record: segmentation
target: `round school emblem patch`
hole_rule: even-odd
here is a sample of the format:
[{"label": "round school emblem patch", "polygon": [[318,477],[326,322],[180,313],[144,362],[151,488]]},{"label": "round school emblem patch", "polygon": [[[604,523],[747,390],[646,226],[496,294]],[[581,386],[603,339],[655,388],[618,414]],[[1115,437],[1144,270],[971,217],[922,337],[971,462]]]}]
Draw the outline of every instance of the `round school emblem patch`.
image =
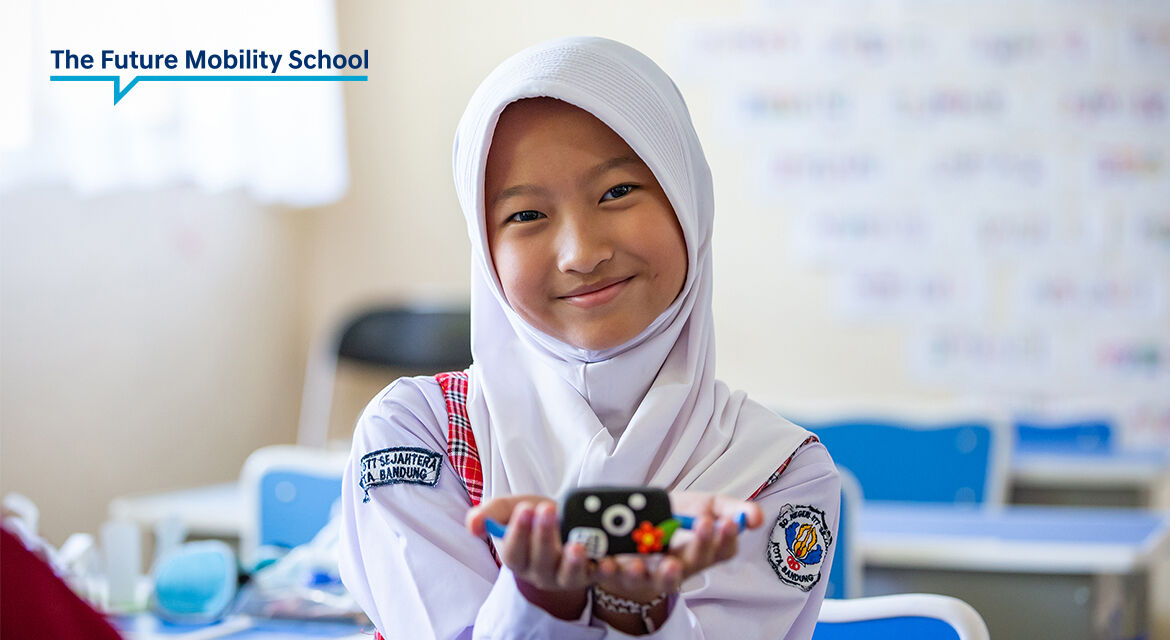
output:
[{"label": "round school emblem patch", "polygon": [[832,534],[825,522],[824,512],[814,507],[803,505],[785,505],[780,511],[770,536],[767,551],[767,559],[781,582],[794,586],[808,592],[820,580],[822,561],[832,543]]}]

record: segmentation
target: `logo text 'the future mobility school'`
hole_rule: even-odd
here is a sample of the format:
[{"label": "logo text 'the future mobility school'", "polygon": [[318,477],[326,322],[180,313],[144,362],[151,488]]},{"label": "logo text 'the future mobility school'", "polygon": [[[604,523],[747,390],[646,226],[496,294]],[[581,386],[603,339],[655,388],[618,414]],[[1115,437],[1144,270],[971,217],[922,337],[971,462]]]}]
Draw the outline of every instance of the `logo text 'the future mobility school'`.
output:
[{"label": "logo text 'the future mobility school'", "polygon": [[282,63],[290,71],[333,71],[356,70],[369,71],[369,50],[352,54],[330,54],[322,50],[307,54],[296,48],[285,53],[272,53],[259,49],[224,50],[210,53],[205,50],[185,50],[182,56],[174,53],[141,53],[136,51],[122,52],[106,49],[97,54],[73,51],[69,49],[55,49],[50,51],[54,69],[59,70],[90,71],[94,70],[123,72],[148,71],[161,72],[179,70],[181,61],[184,71],[265,71],[268,75],[241,75],[237,73],[212,75],[137,75],[122,88],[122,75],[50,75],[50,81],[111,81],[114,85],[114,104],[118,102],[140,81],[368,81],[368,75],[337,75],[280,74]]}]

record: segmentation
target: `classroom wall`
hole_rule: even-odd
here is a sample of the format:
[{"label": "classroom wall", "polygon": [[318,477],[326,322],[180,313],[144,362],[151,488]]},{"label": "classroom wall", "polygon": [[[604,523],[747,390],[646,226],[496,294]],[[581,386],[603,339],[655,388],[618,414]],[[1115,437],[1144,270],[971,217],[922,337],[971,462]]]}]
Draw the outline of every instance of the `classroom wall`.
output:
[{"label": "classroom wall", "polygon": [[81,199],[64,189],[37,189],[5,194],[0,211],[0,493],[19,492],[31,498],[40,509],[42,534],[56,546],[75,531],[96,533],[114,496],[235,480],[248,453],[263,445],[292,441],[295,435],[304,357],[304,213],[256,206],[240,193],[207,194],[185,187]]}]

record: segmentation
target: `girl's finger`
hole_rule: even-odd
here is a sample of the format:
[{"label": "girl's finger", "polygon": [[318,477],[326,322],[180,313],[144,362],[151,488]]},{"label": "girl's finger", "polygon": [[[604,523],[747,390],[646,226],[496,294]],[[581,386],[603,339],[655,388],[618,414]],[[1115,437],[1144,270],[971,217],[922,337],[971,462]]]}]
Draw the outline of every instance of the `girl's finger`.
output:
[{"label": "girl's finger", "polygon": [[664,556],[657,568],[654,576],[655,588],[660,593],[665,593],[669,594],[678,592],[681,588],[682,577],[683,573],[683,565],[679,559],[669,556]]},{"label": "girl's finger", "polygon": [[547,501],[536,506],[533,513],[533,525],[529,558],[529,570],[539,577],[538,584],[549,584],[555,582],[557,572],[561,559],[561,546],[555,504]]},{"label": "girl's finger", "polygon": [[715,542],[715,550],[713,563],[725,561],[733,557],[737,551],[738,537],[738,525],[734,521],[724,520],[719,524]]},{"label": "girl's finger", "polygon": [[692,575],[707,567],[713,554],[711,548],[713,544],[714,532],[714,523],[711,517],[705,515],[696,518],[693,530],[693,539],[684,547],[680,556],[684,566],[685,577]]},{"label": "girl's finger", "polygon": [[732,499],[718,494],[713,503],[713,515],[719,519],[725,519],[734,521],[743,513],[746,517],[746,528],[753,529],[760,527],[763,523],[763,513],[761,508],[753,502],[748,502]]},{"label": "girl's finger", "polygon": [[619,571],[618,565],[616,561],[613,557],[604,557],[598,561],[597,565],[594,572],[594,577],[598,583],[611,583],[617,579]]},{"label": "girl's finger", "polygon": [[698,556],[698,561],[703,570],[714,564],[716,555],[718,548],[718,537],[719,531],[717,522],[712,520],[710,523],[710,527],[708,536],[699,539],[700,544]]},{"label": "girl's finger", "polygon": [[517,504],[525,502],[535,503],[541,499],[537,496],[517,495],[490,499],[468,510],[465,520],[465,526],[474,536],[481,537],[486,534],[485,521],[490,518],[500,523],[508,523]]},{"label": "girl's finger", "polygon": [[626,590],[633,591],[640,591],[646,589],[650,581],[650,577],[643,559],[639,557],[635,557],[625,562],[621,563],[621,572],[619,584]]},{"label": "girl's finger", "polygon": [[532,505],[526,502],[520,502],[512,511],[500,559],[517,574],[524,574],[529,571],[533,521],[534,515]]},{"label": "girl's finger", "polygon": [[581,543],[570,543],[564,547],[557,575],[557,585],[563,589],[578,589],[589,585],[591,576],[590,563],[584,547]]},{"label": "girl's finger", "polygon": [[759,506],[753,502],[734,499],[721,495],[699,492],[679,492],[671,495],[672,507],[675,513],[697,517],[708,514],[714,518],[725,518],[735,520],[742,513],[745,517],[747,528],[752,529],[760,527],[763,523],[763,513]]},{"label": "girl's finger", "polygon": [[761,507],[757,504],[753,502],[749,502],[747,508],[744,512],[747,516],[746,525],[748,529],[755,529],[760,527],[764,522],[764,515]]}]

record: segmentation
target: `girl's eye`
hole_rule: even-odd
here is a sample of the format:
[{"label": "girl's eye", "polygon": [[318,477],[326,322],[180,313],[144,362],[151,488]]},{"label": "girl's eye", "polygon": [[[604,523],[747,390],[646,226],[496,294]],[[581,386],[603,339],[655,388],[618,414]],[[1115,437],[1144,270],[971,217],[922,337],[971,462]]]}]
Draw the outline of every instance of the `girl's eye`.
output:
[{"label": "girl's eye", "polygon": [[604,201],[617,199],[625,196],[637,188],[635,185],[623,184],[614,187],[608,190],[602,198],[601,200]]},{"label": "girl's eye", "polygon": [[544,214],[533,210],[528,210],[515,213],[508,218],[508,222],[530,222],[538,219],[544,217]]}]

